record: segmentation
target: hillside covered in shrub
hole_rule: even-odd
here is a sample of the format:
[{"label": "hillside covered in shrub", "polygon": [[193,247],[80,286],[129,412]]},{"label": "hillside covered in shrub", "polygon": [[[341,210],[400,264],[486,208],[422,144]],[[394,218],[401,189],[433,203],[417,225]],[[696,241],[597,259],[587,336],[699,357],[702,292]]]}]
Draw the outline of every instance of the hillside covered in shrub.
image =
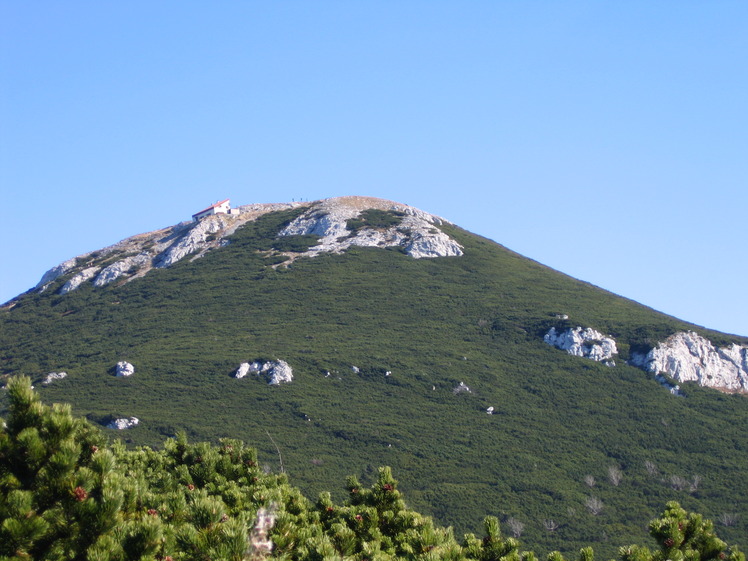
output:
[{"label": "hillside covered in shrub", "polygon": [[[266,473],[259,467],[256,452],[237,440],[225,439],[217,445],[189,443],[184,435],[168,440],[160,451],[145,447],[130,450],[118,443],[109,446],[100,431],[83,419],[73,417],[69,405],[43,405],[25,376],[9,380],[9,416],[0,429],[0,560],[178,561],[283,559],[291,561],[352,559],[357,561],[416,560],[536,561],[535,553],[523,549],[518,540],[503,536],[497,518],[486,517],[483,537],[468,534],[458,540],[450,528],[443,528],[407,507],[389,468],[380,468],[376,481],[368,489],[351,476],[347,483],[348,498],[342,504],[332,501],[329,493],[321,493],[315,503],[307,499],[281,474]],[[746,561],[737,547],[730,548],[715,535],[712,523],[695,514],[688,514],[676,503],[669,503],[662,517],[649,523],[654,548],[633,545],[620,548],[620,561]],[[593,561],[593,547],[580,550],[579,561]],[[552,551],[547,561],[564,561],[562,554]]]},{"label": "hillside covered in shrub", "polygon": [[[379,466],[390,465],[411,507],[460,535],[479,532],[486,514],[500,520],[505,534],[530,543],[541,557],[556,549],[569,556],[590,545],[603,558],[615,557],[618,545],[639,541],[649,519],[671,500],[714,520],[726,541],[739,542],[748,532],[748,405],[747,397],[685,383],[675,396],[650,374],[627,363],[634,353],[646,351],[676,332],[694,331],[720,346],[747,341],[693,325],[562,274],[446,222],[431,224],[419,232],[440,241],[446,236],[461,248],[462,256],[416,259],[401,246],[365,247],[351,245],[343,253],[323,252],[312,258],[302,254],[322,239],[345,245],[353,239],[398,239],[406,214],[366,211],[339,224],[340,236],[320,236],[313,226],[328,220],[311,205],[265,212],[220,239],[211,232],[196,260],[193,253],[171,265],[97,286],[90,280],[65,293],[64,287],[80,274],[76,268],[0,308],[0,382],[17,375],[29,376],[45,403],[62,402],[130,450],[145,446],[158,450],[178,434],[219,447],[222,438],[241,440],[256,449],[258,469],[285,470],[305,497],[328,491],[335,505],[351,499],[339,483],[352,474],[368,485],[377,478]],[[560,332],[579,325],[616,341],[615,367],[567,353],[543,341],[551,327]],[[240,364],[286,364],[293,369],[293,382],[271,386],[263,375],[233,376]],[[76,261],[78,269],[109,268],[115,256],[100,249]],[[122,432],[104,428],[114,420],[137,417],[139,424]],[[210,226],[205,221],[178,229],[187,239]],[[133,376],[116,377],[116,365],[124,360],[135,366]],[[0,392],[0,416],[10,407],[5,392]],[[53,372],[68,374],[46,385],[42,382]],[[144,237],[159,247],[163,239],[156,233]]]}]

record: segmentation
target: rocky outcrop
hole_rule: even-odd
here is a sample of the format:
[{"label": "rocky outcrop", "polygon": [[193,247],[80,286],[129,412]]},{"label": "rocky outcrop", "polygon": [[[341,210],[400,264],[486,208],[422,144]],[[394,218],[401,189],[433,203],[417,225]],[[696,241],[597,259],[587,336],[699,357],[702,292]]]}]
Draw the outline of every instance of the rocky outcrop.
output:
[{"label": "rocky outcrop", "polygon": [[143,252],[136,255],[127,257],[103,268],[93,281],[93,285],[97,287],[101,287],[112,282],[129,273],[143,268],[151,263],[152,257],[148,252]]},{"label": "rocky outcrop", "polygon": [[67,377],[67,372],[51,372],[43,379],[41,383],[43,386],[47,386],[54,382],[54,381],[63,379]]},{"label": "rocky outcrop", "polygon": [[[35,288],[41,292],[61,277],[70,276],[58,292],[65,295],[90,281],[98,289],[115,281],[126,282],[144,275],[154,268],[170,267],[182,259],[200,257],[208,251],[227,245],[228,239],[239,227],[268,213],[297,208],[306,208],[305,212],[283,229],[278,236],[313,234],[320,237],[319,244],[300,255],[313,256],[326,252],[340,253],[353,246],[382,247],[400,247],[413,258],[431,258],[463,255],[461,246],[438,228],[444,221],[440,218],[409,206],[374,198],[360,197],[340,197],[309,203],[250,204],[233,209],[231,214],[218,214],[128,238],[108,247],[70,259],[47,271]],[[395,212],[401,217],[399,223],[382,227],[365,226],[352,231],[347,228],[347,221],[358,217],[365,211],[370,209]]]},{"label": "rocky outcrop", "polygon": [[58,294],[66,294],[76,289],[85,282],[93,278],[100,269],[101,268],[95,266],[86,268],[77,273],[64,284]]},{"label": "rocky outcrop", "polygon": [[268,371],[269,385],[278,385],[282,383],[289,383],[293,381],[293,371],[289,364],[281,360],[274,361],[272,366]]},{"label": "rocky outcrop", "polygon": [[247,376],[250,371],[251,367],[250,363],[245,362],[240,364],[240,365],[234,374],[234,378],[241,379]]},{"label": "rocky outcrop", "polygon": [[[429,258],[459,256],[463,254],[461,246],[437,227],[445,222],[443,219],[408,206],[380,199],[364,197],[344,197],[318,201],[279,232],[279,236],[314,235],[320,238],[318,244],[303,253],[304,256],[313,257],[322,253],[341,253],[353,246],[386,248],[391,247],[402,247],[407,254],[414,258]],[[348,221],[359,218],[364,211],[371,209],[395,213],[401,216],[400,222],[383,227],[367,225],[353,231],[348,228]]]},{"label": "rocky outcrop", "polygon": [[276,205],[253,205],[244,212],[239,209],[239,214],[211,216],[197,222],[184,222],[171,227],[131,237],[121,241],[114,245],[70,259],[46,272],[36,287],[40,291],[44,290],[59,277],[73,273],[72,277],[59,289],[59,294],[65,294],[74,290],[90,280],[95,287],[102,287],[117,280],[131,280],[147,274],[153,267],[167,267],[190,255],[201,255],[211,249],[225,245],[225,237],[232,234],[239,226],[267,212],[277,210]]},{"label": "rocky outcrop", "polygon": [[259,375],[263,374],[267,377],[269,385],[279,385],[282,383],[289,383],[293,381],[293,371],[289,364],[283,360],[265,361],[267,362],[258,361],[241,363],[234,375],[235,378],[240,379],[246,377],[249,373]]},{"label": "rocky outcrop", "polygon": [[669,337],[645,355],[634,354],[630,363],[656,375],[664,375],[678,383],[695,382],[699,385],[733,391],[748,392],[748,347],[733,344],[728,347],[717,348],[707,339],[694,332],[679,332]]},{"label": "rocky outcrop", "polygon": [[460,245],[446,234],[440,230],[431,228],[424,232],[424,228],[420,227],[411,230],[411,237],[404,243],[405,252],[412,257],[417,259],[424,258],[431,258],[457,256],[463,255],[462,249]]},{"label": "rocky outcrop", "polygon": [[234,220],[231,215],[217,214],[203,219],[196,223],[188,229],[186,233],[178,238],[168,249],[161,253],[156,261],[156,266],[160,268],[169,267],[187,256],[207,249],[211,246],[210,242],[214,240],[216,234],[226,229]]},{"label": "rocky outcrop", "polygon": [[135,372],[135,367],[130,363],[125,361],[121,361],[116,364],[115,371],[116,377],[127,377],[132,376]]},{"label": "rocky outcrop", "polygon": [[572,355],[588,358],[614,367],[613,357],[618,351],[614,340],[591,328],[576,327],[559,332],[553,326],[544,337],[545,342]]},{"label": "rocky outcrop", "polygon": [[132,428],[139,424],[139,419],[135,417],[131,417],[129,418],[118,418],[114,419],[106,425],[106,428],[120,430],[124,430]]},{"label": "rocky outcrop", "polygon": [[45,290],[48,285],[59,277],[64,275],[74,269],[77,263],[77,258],[71,258],[47,271],[36,286],[36,288],[42,291]]}]

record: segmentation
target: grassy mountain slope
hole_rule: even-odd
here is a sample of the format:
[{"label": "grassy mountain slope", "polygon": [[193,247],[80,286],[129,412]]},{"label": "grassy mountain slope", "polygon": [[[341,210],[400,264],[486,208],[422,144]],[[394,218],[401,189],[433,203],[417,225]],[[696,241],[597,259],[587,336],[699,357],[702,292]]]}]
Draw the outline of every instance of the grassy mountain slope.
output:
[{"label": "grassy mountain slope", "polygon": [[[719,534],[730,543],[748,534],[748,442],[745,430],[748,399],[687,385],[684,399],[672,396],[644,373],[619,361],[615,369],[569,355],[545,345],[541,336],[566,313],[569,325],[590,326],[617,339],[624,360],[632,348],[645,347],[678,330],[695,329],[717,343],[743,340],[700,329],[544,267],[487,240],[450,226],[441,227],[465,247],[463,257],[415,260],[397,250],[354,248],[343,254],[298,259],[288,268],[271,268],[278,259],[267,254],[280,227],[300,211],[269,213],[234,233],[231,244],[193,262],[184,261],[124,285],[99,289],[86,286],[62,297],[50,291],[25,295],[13,309],[0,311],[0,366],[3,374],[26,374],[39,379],[47,372],[65,370],[70,377],[40,390],[43,400],[72,402],[77,413],[101,422],[112,415],[140,417],[139,427],[115,435],[131,443],[157,445],[180,429],[195,439],[239,438],[258,448],[261,461],[277,471],[281,460],[292,481],[311,496],[339,485],[349,473],[371,482],[379,465],[391,465],[412,507],[462,531],[477,531],[485,514],[524,522],[523,540],[569,553],[592,543],[599,554],[610,558],[618,545],[640,541],[643,527],[671,498],[715,520],[726,513],[743,515]],[[286,360],[294,369],[295,382],[275,388],[259,378],[232,379],[239,362],[262,358]],[[121,359],[135,364],[136,374],[127,380],[113,377],[112,366]],[[617,487],[607,479],[611,466],[623,472]],[[586,506],[592,496],[604,505],[596,516]],[[459,381],[468,385],[473,393],[453,393]],[[559,527],[549,532],[550,519]]]}]

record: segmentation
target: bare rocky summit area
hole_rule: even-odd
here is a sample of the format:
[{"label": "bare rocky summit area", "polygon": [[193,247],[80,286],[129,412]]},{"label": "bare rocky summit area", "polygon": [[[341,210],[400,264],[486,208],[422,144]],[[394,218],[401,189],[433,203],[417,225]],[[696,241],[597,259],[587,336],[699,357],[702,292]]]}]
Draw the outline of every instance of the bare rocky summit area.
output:
[{"label": "bare rocky summit area", "polygon": [[[279,237],[306,235],[319,235],[319,243],[303,253],[282,252],[288,259],[287,264],[299,257],[313,257],[323,253],[341,253],[353,246],[386,248],[401,247],[405,253],[416,259],[461,256],[462,247],[437,227],[448,221],[410,206],[372,197],[351,196],[334,198],[305,203],[299,202],[242,205],[226,213],[218,213],[158,230],[130,237],[104,249],[93,251],[65,261],[46,272],[34,289],[44,291],[56,280],[64,276],[69,277],[57,292],[66,294],[89,282],[98,288],[114,282],[126,282],[144,276],[152,269],[169,267],[186,258],[197,259],[208,251],[217,249],[230,242],[230,236],[245,224],[268,213],[304,207],[304,212],[278,233]],[[371,210],[392,213],[400,218],[395,224],[379,227],[364,225],[353,232],[348,226],[349,221],[357,219],[361,214]]]}]

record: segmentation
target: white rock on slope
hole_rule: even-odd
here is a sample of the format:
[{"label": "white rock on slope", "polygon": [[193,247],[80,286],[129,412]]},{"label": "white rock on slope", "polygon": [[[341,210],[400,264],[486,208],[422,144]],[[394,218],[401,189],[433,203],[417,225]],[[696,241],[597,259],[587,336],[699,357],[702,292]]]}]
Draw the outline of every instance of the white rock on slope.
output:
[{"label": "white rock on slope", "polygon": [[203,219],[196,223],[185,235],[180,238],[172,245],[158,258],[156,266],[160,268],[169,267],[186,256],[199,251],[208,247],[209,235],[217,233],[226,228],[231,220],[230,216],[226,215],[218,214]]},{"label": "white rock on slope", "polygon": [[89,267],[82,270],[76,274],[63,285],[58,294],[66,294],[78,288],[80,285],[94,277],[101,267]]},{"label": "white rock on slope", "polygon": [[278,385],[282,383],[289,383],[293,381],[293,371],[289,364],[282,360],[270,361],[265,362],[255,361],[251,363],[246,362],[242,363],[234,373],[234,377],[238,379],[244,378],[248,373],[261,374],[265,374],[268,378],[269,385]]},{"label": "white rock on slope", "polygon": [[241,363],[237,370],[236,370],[234,374],[234,378],[241,379],[243,378],[249,373],[250,369],[250,364],[246,362],[242,363]]},{"label": "white rock on slope", "polygon": [[67,377],[67,372],[51,372],[44,378],[42,382],[41,382],[43,386],[47,386],[54,382],[54,381],[63,379]]},{"label": "white rock on slope", "polygon": [[116,377],[128,377],[134,374],[135,370],[134,366],[130,363],[125,361],[121,361],[116,364],[115,370],[116,368]]},{"label": "white rock on slope", "polygon": [[472,390],[465,383],[461,381],[458,385],[453,388],[453,392],[455,395],[463,393],[472,393]]},{"label": "white rock on slope", "polygon": [[293,381],[293,371],[289,364],[281,360],[273,361],[273,365],[268,373],[269,377],[269,385],[278,385],[281,383],[289,383]]},{"label": "white rock on slope", "polygon": [[128,418],[118,418],[113,420],[105,426],[110,429],[123,430],[133,428],[139,424],[139,419],[135,417]]},{"label": "white rock on slope", "polygon": [[[341,197],[309,203],[285,203],[244,205],[234,209],[237,213],[212,215],[197,222],[187,221],[173,226],[127,238],[111,246],[70,259],[46,272],[35,288],[41,291],[60,276],[75,273],[58,292],[65,294],[92,280],[95,287],[101,287],[123,277],[128,281],[145,275],[154,267],[165,268],[188,256],[200,257],[208,250],[227,245],[226,238],[244,224],[268,213],[295,208],[307,208],[305,212],[282,231],[280,235],[316,234],[321,237],[320,243],[303,255],[313,256],[323,252],[341,252],[352,246],[385,247],[398,246],[414,258],[429,258],[463,255],[461,246],[438,228],[444,221],[440,218],[406,205],[369,197]],[[403,213],[401,224],[388,228],[362,228],[354,234],[346,229],[346,221],[368,209],[376,209]]]},{"label": "white rock on slope", "polygon": [[143,252],[137,255],[130,256],[111,264],[100,271],[93,282],[94,286],[100,287],[116,280],[130,271],[139,269],[145,266],[151,262],[152,257],[148,252]]},{"label": "white rock on slope", "polygon": [[614,366],[611,360],[618,351],[614,340],[591,328],[575,327],[559,333],[553,326],[544,337],[544,341],[548,344],[565,351],[569,354],[576,356],[584,357]]},{"label": "white rock on slope", "polygon": [[[353,246],[372,247],[403,247],[406,253],[414,258],[429,258],[459,256],[463,254],[461,246],[435,226],[443,224],[443,219],[411,207],[385,200],[366,197],[341,197],[317,202],[280,231],[278,236],[315,235],[320,237],[319,243],[302,255],[313,257],[322,253],[340,253]],[[363,227],[354,233],[347,228],[347,221],[359,217],[363,211],[371,209],[398,212],[404,214],[400,223],[387,228],[379,228]]]},{"label": "white rock on slope", "polygon": [[77,258],[71,258],[56,266],[47,271],[36,286],[37,289],[44,290],[48,284],[52,282],[59,277],[74,269],[77,263]]},{"label": "white rock on slope", "polygon": [[748,348],[734,344],[728,347],[717,348],[707,339],[694,332],[680,332],[668,337],[665,341],[660,343],[645,356],[640,355],[633,357],[631,363],[653,374],[664,374],[680,383],[692,381],[704,386],[734,391],[748,391]]}]

